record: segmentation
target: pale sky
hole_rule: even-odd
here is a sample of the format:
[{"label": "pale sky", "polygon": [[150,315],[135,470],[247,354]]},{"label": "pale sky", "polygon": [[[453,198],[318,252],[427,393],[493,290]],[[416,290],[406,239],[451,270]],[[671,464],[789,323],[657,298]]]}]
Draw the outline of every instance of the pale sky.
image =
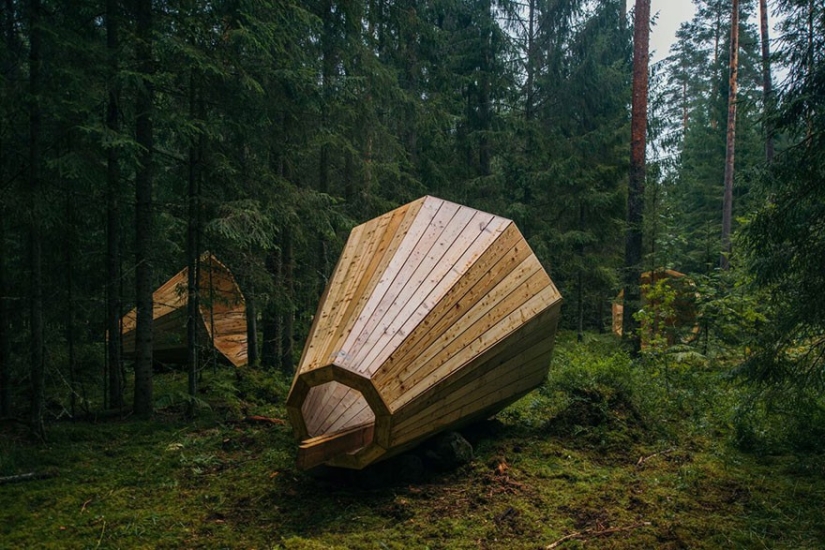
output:
[{"label": "pale sky", "polygon": [[[694,6],[691,0],[651,0],[651,14],[654,18],[657,14],[656,25],[651,28],[651,42],[650,46],[652,55],[651,62],[663,60],[668,54],[670,46],[675,40],[675,34],[682,22],[689,21],[694,13]],[[628,5],[632,8],[633,2],[629,0]]]}]

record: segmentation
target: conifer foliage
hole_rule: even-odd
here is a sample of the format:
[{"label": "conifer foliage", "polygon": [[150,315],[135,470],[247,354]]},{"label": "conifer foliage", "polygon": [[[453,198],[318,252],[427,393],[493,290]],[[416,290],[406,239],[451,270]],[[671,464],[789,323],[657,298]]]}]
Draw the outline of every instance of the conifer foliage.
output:
[{"label": "conifer foliage", "polygon": [[[641,271],[668,266],[686,273],[712,274],[719,258],[724,171],[731,3],[725,0],[697,0],[697,17],[684,25],[669,59],[651,70],[651,123],[646,130],[634,126],[635,153],[668,151],[667,158],[646,159],[647,174],[629,160],[634,33],[647,29],[648,16],[631,26],[626,0],[353,0],[111,1],[3,0],[0,23],[0,415],[26,418],[40,436],[45,421],[107,407],[149,415],[156,405],[152,374],[163,368],[152,356],[152,291],[188,264],[192,269],[189,293],[207,308],[211,297],[197,294],[197,258],[208,249],[232,270],[246,298],[252,366],[291,373],[318,302],[350,227],[427,193],[513,218],[567,299],[562,323],[580,332],[606,329],[614,296]],[[777,52],[766,60],[788,67],[789,83],[766,93],[753,0],[739,0],[739,76],[731,233],[735,245],[740,222],[757,208],[743,242],[755,280],[776,291],[773,361],[821,379],[821,352],[791,366],[787,352],[803,342],[821,346],[823,229],[822,180],[823,7],[813,0],[777,0],[782,23]],[[136,305],[140,316],[139,360],[124,362],[117,340],[119,318]],[[192,329],[188,390],[194,394],[217,360]],[[625,264],[628,184],[635,198],[645,181],[647,217],[628,220],[634,233],[632,266]],[[774,162],[764,176],[766,127],[776,143]],[[760,119],[766,104],[773,117]]]},{"label": "conifer foliage", "polygon": [[825,163],[825,42],[821,30],[825,24],[825,10],[820,3],[805,1],[779,1],[783,20],[780,28],[779,59],[788,69],[788,83],[777,99],[775,117],[769,121],[772,126],[790,145],[778,152],[760,180],[766,198],[746,228],[744,239],[748,252],[748,265],[757,285],[766,289],[773,322],[761,335],[759,348],[746,365],[745,372],[758,381],[771,384],[774,389],[793,388],[795,396],[807,399],[820,398],[818,408],[823,411],[821,399],[825,385],[825,283],[822,261],[825,256],[825,189],[822,185]]},{"label": "conifer foliage", "polygon": [[[514,217],[563,290],[576,296],[576,314],[567,321],[581,330],[604,327],[621,260],[631,46],[622,2],[447,0],[354,1],[109,2],[34,0],[6,0],[0,13],[2,44],[0,48],[0,189],[3,193],[0,240],[0,409],[3,415],[28,414],[35,429],[46,419],[108,406],[150,415],[154,407],[152,337],[152,290],[209,249],[233,270],[247,299],[251,356],[262,368],[292,369],[318,299],[350,226],[428,192]],[[119,317],[138,305],[138,360],[124,363],[117,338]],[[214,355],[197,350],[197,338],[190,338],[190,393]]]}]

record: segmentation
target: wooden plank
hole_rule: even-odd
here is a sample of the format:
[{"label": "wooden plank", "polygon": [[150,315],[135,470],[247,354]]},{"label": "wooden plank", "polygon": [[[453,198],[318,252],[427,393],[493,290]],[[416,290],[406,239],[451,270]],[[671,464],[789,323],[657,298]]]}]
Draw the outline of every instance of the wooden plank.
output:
[{"label": "wooden plank", "polygon": [[351,232],[340,259],[335,269],[328,285],[326,295],[314,320],[314,331],[310,334],[304,356],[299,364],[299,374],[321,366],[319,354],[326,346],[328,339],[332,337],[335,328],[332,322],[336,318],[339,309],[344,309],[347,305],[341,301],[342,290],[352,283],[352,275],[355,267],[362,258],[357,255],[361,249],[368,241],[362,238],[364,232],[368,229],[365,223],[354,228]]},{"label": "wooden plank", "polygon": [[544,373],[540,378],[539,384],[547,371],[554,346],[553,339],[544,339],[536,342],[501,360],[494,361],[496,367],[485,370],[484,374],[464,381],[450,392],[439,392],[438,399],[427,399],[428,407],[413,407],[414,414],[393,415],[393,434],[402,433],[413,426],[425,429],[431,420],[478,400],[489,394],[507,386],[511,382],[528,378],[532,372],[525,367],[541,357],[545,358]]},{"label": "wooden plank", "polygon": [[376,343],[365,357],[356,357],[354,361],[360,371],[371,377],[384,362],[420,324],[474,262],[483,252],[496,235],[486,230],[494,219],[492,215],[472,210],[473,216],[441,256],[435,258],[425,279],[417,281],[415,297],[407,300],[399,299],[402,305],[389,326],[386,327],[383,340]]},{"label": "wooden plank", "polygon": [[358,411],[366,409],[370,414],[368,415],[374,419],[374,415],[368,405],[365,397],[356,389],[350,388],[346,394],[333,408],[327,416],[323,418],[318,428],[318,433],[331,433],[336,430],[331,429],[333,424],[338,423],[338,427],[347,427]]},{"label": "wooden plank", "polygon": [[376,250],[383,240],[387,228],[393,217],[390,213],[365,224],[366,228],[355,254],[354,262],[344,286],[340,288],[338,295],[333,295],[329,297],[343,305],[337,309],[336,315],[329,318],[327,322],[329,327],[328,336],[319,347],[317,357],[319,364],[330,364],[328,358],[333,348],[339,343],[341,327],[347,322],[347,315],[358,301],[358,290],[362,285],[364,274],[369,265],[373,262]]},{"label": "wooden plank", "polygon": [[[401,394],[407,392],[449,360],[451,364],[459,366],[471,344],[504,317],[520,307],[523,302],[540,290],[545,283],[546,277],[534,256],[528,256],[517,268],[509,272],[491,289],[479,297],[472,293],[468,296],[468,302],[473,305],[436,340],[430,343],[428,348],[419,352],[414,361],[409,361],[404,368],[397,369],[394,378],[382,380],[384,386],[379,386],[387,401],[395,402]],[[517,325],[514,321],[510,329]]]},{"label": "wooden plank", "polygon": [[304,419],[301,409],[302,404],[304,403],[310,389],[308,385],[303,379],[296,377],[294,380],[293,386],[287,398],[286,405],[287,411],[296,439],[301,440],[309,438],[309,434]]},{"label": "wooden plank", "polygon": [[[518,377],[511,377],[502,386],[495,383],[498,370],[488,373],[485,378],[477,380],[479,387],[467,390],[460,395],[450,396],[442,407],[435,407],[436,412],[430,415],[417,415],[409,419],[403,426],[399,425],[392,430],[391,445],[399,445],[432,432],[448,428],[452,423],[463,420],[478,411],[486,409],[522,391],[528,391],[540,384],[546,374],[546,369],[550,359],[549,352],[545,352],[523,364],[519,356],[510,362],[523,365]],[[471,400],[463,402],[462,398]]]},{"label": "wooden plank", "polygon": [[361,426],[357,426],[335,434],[324,435],[303,441],[300,445],[298,451],[298,466],[302,469],[308,469],[323,464],[336,455],[354,452],[370,443],[373,438],[374,424],[370,423]]},{"label": "wooden plank", "polygon": [[[541,284],[541,276],[547,277],[543,271],[534,274],[525,285],[489,312],[488,318],[479,319],[470,327],[458,344],[454,340],[428,364],[423,368],[413,372],[398,386],[388,389],[384,393],[390,403],[390,410],[394,411],[414,399],[428,388],[503,339],[521,326],[524,320],[533,317],[552,303],[553,288],[545,286],[539,290],[531,288],[530,282]],[[390,401],[389,391],[394,391],[395,400]],[[512,303],[524,304],[514,310]]]},{"label": "wooden plank", "polygon": [[421,236],[436,214],[440,206],[440,202],[427,197],[391,259],[361,312],[351,331],[342,345],[335,359],[334,363],[347,369],[352,369],[352,363],[347,359],[357,353],[358,349],[374,326],[375,318],[383,315],[383,309],[378,308],[386,308],[391,298],[385,299],[388,290],[392,287],[399,272],[410,260],[410,256]]},{"label": "wooden plank", "polygon": [[[459,279],[435,305],[430,312],[389,356],[372,376],[376,386],[383,388],[391,377],[397,376],[400,370],[415,361],[459,319],[474,305],[472,292],[487,292],[495,286],[505,274],[529,255],[529,247],[517,245],[521,239],[521,235],[510,221],[498,218],[491,222],[494,241],[465,272],[464,276]],[[501,220],[507,222],[503,229],[497,222]],[[467,261],[472,261],[475,255],[470,255]]]},{"label": "wooden plank", "polygon": [[560,301],[533,318],[516,333],[492,346],[489,351],[484,353],[459,370],[440,381],[437,385],[393,413],[393,422],[397,424],[427,408],[464,386],[471,384],[473,380],[499,367],[506,362],[545,341],[554,342],[555,331],[560,315]]},{"label": "wooden plank", "polygon": [[[390,219],[386,216],[379,220],[374,220],[353,229],[342,256],[349,258],[345,269],[339,272],[337,267],[330,285],[326,300],[333,305],[322,315],[318,331],[310,343],[312,351],[299,366],[299,371],[303,374],[330,364],[325,359],[326,351],[333,342],[337,323],[341,323],[341,319],[350,302],[351,294],[357,286],[358,281],[356,277],[362,264],[370,258],[362,252],[374,242],[373,238],[380,227],[383,218]],[[324,393],[312,392],[307,410],[314,411],[320,406],[319,399],[323,398],[324,402],[333,396]]]},{"label": "wooden plank", "polygon": [[315,436],[320,434],[320,426],[327,417],[332,413],[334,409],[352,389],[336,381],[333,381],[326,384],[316,386],[311,390],[302,410],[306,418],[307,426],[311,436]]},{"label": "wooden plank", "polygon": [[330,421],[321,427],[321,431],[325,433],[333,433],[354,425],[360,424],[374,420],[375,415],[362,395],[361,398],[351,401],[346,408],[340,408],[337,418],[330,418]]},{"label": "wooden plank", "polygon": [[370,261],[362,273],[357,287],[343,316],[343,322],[339,322],[330,347],[325,352],[327,363],[334,363],[342,344],[342,339],[350,334],[362,310],[369,298],[372,291],[378,283],[380,276],[388,264],[393,254],[402,241],[406,231],[412,223],[424,200],[420,200],[400,208],[394,210],[375,251],[371,256]]},{"label": "wooden plank", "polygon": [[377,460],[386,454],[386,449],[374,443],[367,445],[353,453],[342,453],[335,456],[325,463],[331,466],[354,469],[361,469]]},{"label": "wooden plank", "polygon": [[368,322],[363,334],[364,338],[359,348],[347,358],[347,363],[355,371],[364,372],[363,360],[376,346],[380,346],[385,339],[389,337],[386,333],[392,321],[404,305],[414,298],[415,292],[434,264],[439,242],[448,237],[455,225],[454,221],[461,211],[461,207],[450,203],[444,203],[419,239],[416,245],[385,295],[383,301],[379,304],[377,312]]},{"label": "wooden plank", "polygon": [[[370,371],[371,361],[388,346],[398,331],[427,297],[432,290],[433,284],[422,287],[423,283],[432,277],[436,282],[444,277],[444,272],[438,268],[439,263],[445,265],[451,262],[445,260],[446,254],[456,242],[460,243],[462,254],[466,249],[466,244],[462,245],[463,241],[469,241],[469,235],[459,242],[459,238],[473,218],[476,211],[465,207],[459,207],[442,231],[415,270],[409,277],[402,273],[396,281],[403,285],[381,319],[376,324],[366,343],[361,348],[350,360],[354,368],[363,373]],[[421,244],[426,240],[422,238]],[[435,221],[432,227],[437,225]]]}]

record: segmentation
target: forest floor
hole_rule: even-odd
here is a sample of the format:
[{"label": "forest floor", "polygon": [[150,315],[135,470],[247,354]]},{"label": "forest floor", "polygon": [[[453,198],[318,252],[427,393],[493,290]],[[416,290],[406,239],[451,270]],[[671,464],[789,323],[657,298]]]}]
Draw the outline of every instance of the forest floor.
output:
[{"label": "forest floor", "polygon": [[825,460],[821,455],[770,451],[757,445],[744,452],[731,423],[740,391],[712,361],[681,362],[674,358],[647,365],[633,365],[607,337],[589,336],[582,345],[566,333],[560,339],[548,384],[466,434],[475,446],[475,460],[452,472],[407,472],[393,460],[360,473],[341,471],[321,476],[299,472],[295,466],[296,447],[288,425],[242,420],[251,415],[285,419],[283,402],[289,381],[264,373],[247,371],[239,382],[231,373],[204,372],[204,406],[194,421],[184,418],[184,401],[175,398],[186,384],[183,372],[156,376],[160,408],[151,421],[126,419],[50,423],[47,444],[31,444],[11,426],[3,427],[0,455],[0,477],[35,472],[47,478],[0,485],[0,548],[161,548],[407,549],[416,548],[825,548]]}]

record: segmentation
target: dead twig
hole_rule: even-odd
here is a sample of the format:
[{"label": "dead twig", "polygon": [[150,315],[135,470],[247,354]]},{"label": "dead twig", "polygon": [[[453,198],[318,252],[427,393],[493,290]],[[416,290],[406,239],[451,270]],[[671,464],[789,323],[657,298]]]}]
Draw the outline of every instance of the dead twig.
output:
[{"label": "dead twig", "polygon": [[57,473],[52,471],[46,471],[42,472],[31,472],[12,476],[0,477],[0,485],[30,481],[51,478],[57,476]]},{"label": "dead twig", "polygon": [[652,454],[645,457],[640,457],[636,464],[637,468],[642,466],[649,460],[655,457],[668,454],[674,452],[677,448],[670,448]]},{"label": "dead twig", "polygon": [[261,416],[257,415],[251,415],[245,417],[243,421],[252,423],[257,422],[268,423],[278,425],[285,425],[285,421],[281,419]]},{"label": "dead twig", "polygon": [[641,522],[623,527],[603,529],[600,530],[595,528],[587,529],[579,532],[575,532],[567,535],[546,546],[544,550],[551,550],[558,547],[565,542],[570,540],[577,539],[585,540],[588,536],[592,538],[609,536],[618,533],[625,532],[651,525],[651,522]]}]

